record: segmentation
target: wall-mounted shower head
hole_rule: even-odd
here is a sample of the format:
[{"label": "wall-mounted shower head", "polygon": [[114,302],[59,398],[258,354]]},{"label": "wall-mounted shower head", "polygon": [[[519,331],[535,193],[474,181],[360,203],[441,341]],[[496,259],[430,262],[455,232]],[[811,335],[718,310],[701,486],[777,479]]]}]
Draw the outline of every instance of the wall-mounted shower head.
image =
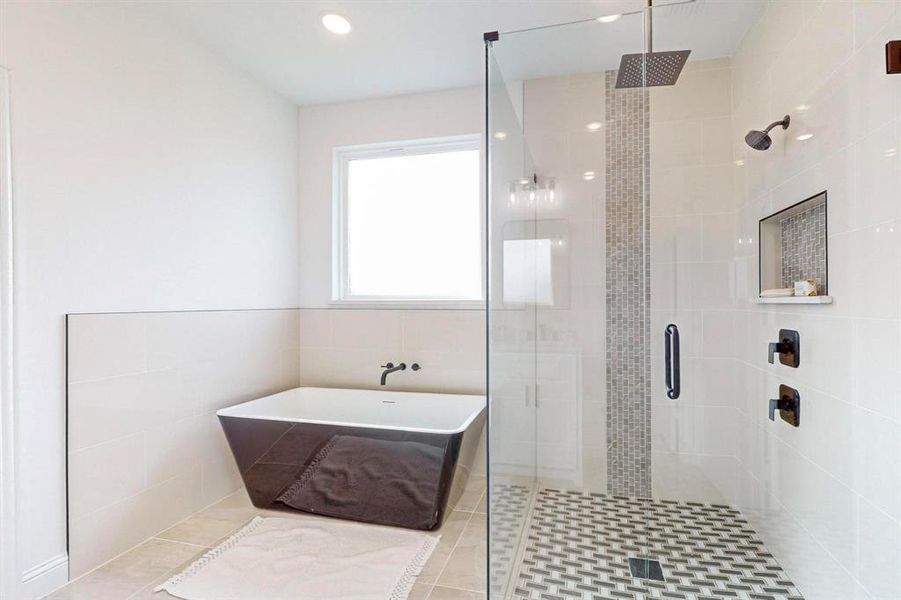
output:
[{"label": "wall-mounted shower head", "polygon": [[748,145],[755,150],[764,151],[768,149],[772,144],[772,140],[768,132],[775,127],[781,125],[784,130],[788,128],[790,123],[790,115],[785,115],[784,119],[772,123],[764,131],[752,130],[745,135],[745,140]]}]

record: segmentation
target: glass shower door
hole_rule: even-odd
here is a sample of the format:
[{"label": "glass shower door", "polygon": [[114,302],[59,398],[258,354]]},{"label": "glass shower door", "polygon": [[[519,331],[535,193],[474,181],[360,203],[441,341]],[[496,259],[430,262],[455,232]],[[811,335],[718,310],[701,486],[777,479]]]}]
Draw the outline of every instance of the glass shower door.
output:
[{"label": "glass shower door", "polygon": [[488,270],[489,454],[489,592],[492,598],[508,597],[517,573],[528,511],[537,486],[536,460],[535,341],[535,301],[541,285],[537,273],[542,269],[546,251],[536,238],[534,202],[534,167],[521,125],[522,98],[520,86],[506,82],[488,46],[486,52],[487,87],[488,209]]},{"label": "glass shower door", "polygon": [[[487,95],[489,159],[489,486],[489,566],[492,598],[532,598],[561,589],[576,591],[574,577],[598,598],[616,578],[630,577],[629,559],[646,557],[646,521],[640,500],[650,497],[650,312],[647,178],[649,171],[647,89],[617,89],[616,70],[622,54],[644,51],[644,16],[642,12],[521,32],[503,33],[487,49]],[[616,550],[604,545],[611,522],[619,525]]]}]

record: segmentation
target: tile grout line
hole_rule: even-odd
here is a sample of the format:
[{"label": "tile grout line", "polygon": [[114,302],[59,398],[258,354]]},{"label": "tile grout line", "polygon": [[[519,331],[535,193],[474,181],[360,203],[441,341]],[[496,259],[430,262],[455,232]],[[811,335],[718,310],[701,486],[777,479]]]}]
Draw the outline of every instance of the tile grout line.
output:
[{"label": "tile grout line", "polygon": [[[201,551],[197,553],[190,559],[184,563],[171,569],[165,574],[166,580],[181,570],[184,570],[185,566],[191,564],[201,556],[219,545],[226,539],[242,528],[247,525],[247,521],[231,530],[227,535],[220,539],[210,546],[206,546],[177,540],[173,540],[156,536],[150,539],[155,539],[166,542],[176,543],[182,545],[200,549]],[[144,586],[125,600],[130,600],[154,585],[152,581]],[[185,519],[179,523],[186,521],[195,516],[196,516],[215,505],[214,504]],[[258,512],[255,516],[259,516]]]},{"label": "tile grout line", "polygon": [[[470,594],[478,594],[482,596],[486,596],[486,593],[483,591],[479,591],[462,588],[446,585],[434,584],[430,586],[434,591],[434,588],[439,588],[461,592],[466,592]],[[430,593],[431,596],[431,590]]]},{"label": "tile grout line", "polygon": [[[163,582],[168,581],[174,574],[183,570],[195,562],[201,556],[211,549],[210,547],[201,546],[159,538],[152,538],[162,541],[176,543],[187,546],[201,549],[203,551],[197,553],[189,559],[181,564],[167,571],[163,576]],[[130,600],[149,589],[153,589],[158,578],[154,579],[126,598],[125,600]]]},{"label": "tile grout line", "polygon": [[[66,585],[71,584],[97,571],[107,565],[140,547],[150,541],[157,538],[158,535],[177,525],[210,508],[233,494],[231,494],[187,516],[173,525],[165,528],[144,539],[98,565],[92,569],[67,582]],[[148,489],[153,489],[181,476],[176,476]],[[139,495],[144,492],[140,492],[124,500],[129,500]],[[116,503],[108,505],[106,508],[113,507]],[[105,509],[98,509],[89,514],[97,512]],[[163,540],[167,542],[173,540]]]},{"label": "tile grout line", "polygon": [[431,597],[435,587],[441,579],[445,572],[446,568],[457,549],[462,538],[465,532],[472,520],[473,513],[466,513],[469,515],[463,527],[452,548],[444,562],[436,578],[431,590],[429,592],[427,599]]},{"label": "tile grout line", "polygon": [[156,536],[151,539],[183,545],[208,550],[212,549],[215,546],[209,546],[187,542],[179,540],[172,539]]},{"label": "tile grout line", "polygon": [[[157,537],[171,528],[170,527],[156,533],[117,555],[91,570],[68,582],[66,585],[72,584],[131,552],[143,545],[153,540],[158,540],[166,542],[177,543],[196,547],[209,549],[209,547],[192,544],[184,542]],[[224,498],[207,506],[188,516],[172,526],[173,527],[190,519],[211,508],[223,500],[233,495],[238,492],[234,492]],[[144,586],[136,594],[143,590],[148,586]],[[237,530],[236,528],[232,533]]]}]

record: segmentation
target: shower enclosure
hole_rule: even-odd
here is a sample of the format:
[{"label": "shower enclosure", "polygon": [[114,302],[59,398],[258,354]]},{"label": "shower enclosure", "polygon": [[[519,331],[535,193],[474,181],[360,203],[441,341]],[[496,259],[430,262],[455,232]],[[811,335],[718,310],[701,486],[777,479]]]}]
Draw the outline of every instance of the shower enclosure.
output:
[{"label": "shower enclosure", "polygon": [[[779,319],[746,315],[748,300],[757,296],[756,212],[745,209],[740,171],[747,148],[732,119],[761,110],[733,100],[732,57],[738,47],[718,48],[716,3],[674,4],[530,30],[486,34],[486,142],[488,147],[489,541],[490,598],[803,598],[801,580],[829,576],[806,567],[816,560],[773,492],[784,473],[773,461],[773,427],[789,424],[767,421],[766,398],[779,384],[765,369],[766,343],[748,323],[778,330]],[[685,61],[684,68],[663,58],[668,51]],[[655,56],[648,54],[652,18]],[[620,64],[630,69],[629,77],[620,77]],[[736,11],[741,3],[721,3]]]}]

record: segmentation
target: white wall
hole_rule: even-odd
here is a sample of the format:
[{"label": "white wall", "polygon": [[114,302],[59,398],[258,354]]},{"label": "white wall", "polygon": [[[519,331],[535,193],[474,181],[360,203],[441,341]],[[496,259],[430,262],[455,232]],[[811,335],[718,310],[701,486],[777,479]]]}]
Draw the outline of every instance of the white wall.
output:
[{"label": "white wall", "polygon": [[[738,450],[745,472],[746,489],[735,499],[806,598],[811,600],[859,598],[897,599],[901,578],[901,362],[901,75],[885,75],[884,42],[901,37],[901,4],[895,0],[862,1],[832,0],[817,2],[768,2],[733,60],[733,158],[745,161],[737,172],[738,237],[756,242],[737,246],[735,273],[739,312],[735,321],[736,357],[735,389],[740,417]],[[756,307],[745,300],[757,294],[757,220],[824,190],[828,192],[829,291],[835,302],[830,306]],[[767,419],[767,399],[775,397],[780,382],[797,388],[801,396],[801,426],[796,429]],[[797,329],[801,337],[801,364],[798,369],[766,364],[766,348],[781,328]],[[741,140],[748,129],[758,129],[788,113],[793,117],[789,130],[774,132],[774,146],[766,152],[750,151]],[[804,131],[815,135],[804,142],[794,139]]]},{"label": "white wall", "polygon": [[64,314],[68,312],[297,306],[297,235],[296,189],[297,117],[295,106],[260,87],[224,62],[128,4],[5,2],[0,7],[0,64],[11,69],[14,197],[16,203],[18,300],[17,397],[19,412],[19,571],[41,576],[20,597],[33,596],[65,580],[65,566],[60,559],[66,549],[65,481]]},{"label": "white wall", "polygon": [[0,544],[0,596],[9,595],[13,587],[10,583],[19,577],[15,567],[15,524],[16,520],[14,478],[14,434],[15,408],[12,402],[13,378],[13,366],[12,255],[11,173],[9,159],[10,141],[9,118],[9,72],[0,66],[0,238],[2,242],[0,249],[0,528],[4,533],[4,543]]},{"label": "white wall", "polygon": [[351,309],[331,306],[332,264],[333,149],[340,146],[481,133],[483,96],[478,87],[346,103],[300,107],[299,112],[301,146],[299,158],[300,196],[300,294],[301,384],[342,387],[379,387],[380,365],[390,362],[422,363],[422,370],[396,373],[389,377],[389,389],[405,389],[482,393],[485,382],[484,310],[457,310]]},{"label": "white wall", "polygon": [[482,394],[485,388],[485,311],[467,310],[355,310],[304,309],[300,311],[300,382],[305,386],[380,389],[381,365],[392,362],[418,363],[422,368],[416,371],[409,369],[391,374],[387,380],[387,389],[447,393]]}]

